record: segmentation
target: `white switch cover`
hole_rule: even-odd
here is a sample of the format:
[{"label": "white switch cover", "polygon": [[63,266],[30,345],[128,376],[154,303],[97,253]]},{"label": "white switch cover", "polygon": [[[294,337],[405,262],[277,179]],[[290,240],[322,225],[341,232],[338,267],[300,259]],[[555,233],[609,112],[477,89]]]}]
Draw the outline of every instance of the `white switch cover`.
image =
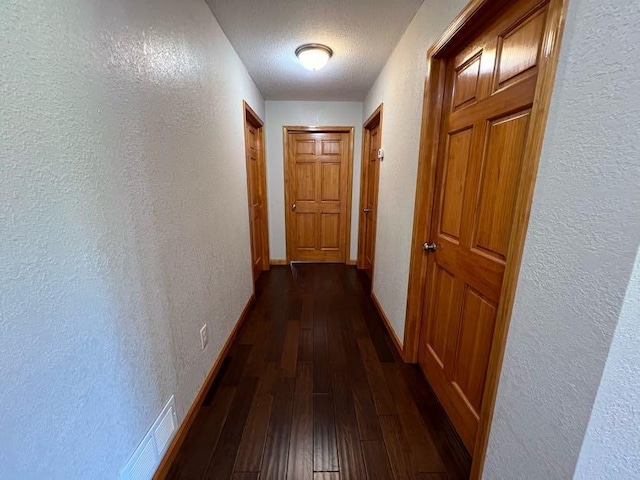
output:
[{"label": "white switch cover", "polygon": [[204,350],[208,343],[208,328],[206,323],[201,329],[200,332],[201,346],[201,350]]}]

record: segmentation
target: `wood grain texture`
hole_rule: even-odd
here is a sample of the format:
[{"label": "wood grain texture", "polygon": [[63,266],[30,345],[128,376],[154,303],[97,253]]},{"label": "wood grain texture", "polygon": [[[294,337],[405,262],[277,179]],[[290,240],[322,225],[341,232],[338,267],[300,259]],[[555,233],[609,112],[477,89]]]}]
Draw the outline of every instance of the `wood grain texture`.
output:
[{"label": "wood grain texture", "polygon": [[314,296],[311,294],[304,294],[302,297],[301,329],[313,329],[313,316]]},{"label": "wood grain texture", "polygon": [[336,435],[334,407],[332,398],[330,394],[313,394],[313,450],[314,454],[313,465],[314,472],[333,472],[338,471],[338,457]]},{"label": "wood grain texture", "polygon": [[272,395],[265,393],[255,395],[254,401],[251,407],[237,455],[234,467],[235,471],[244,472],[259,472],[266,438],[273,401]]},{"label": "wood grain texture", "polygon": [[378,198],[380,163],[377,153],[382,144],[382,131],[383,105],[381,104],[372,114],[363,125],[363,134],[359,220],[359,230],[357,264],[358,268],[365,271],[370,280],[372,280],[375,261],[375,245],[377,222]]},{"label": "wood grain texture", "polygon": [[393,480],[394,478],[385,445],[383,441],[363,441],[362,446],[363,453],[367,474],[367,478],[370,480]]},{"label": "wood grain texture", "polygon": [[212,456],[207,470],[203,478],[207,479],[226,478],[232,475],[235,461],[244,429],[253,400],[254,395],[257,387],[258,379],[253,377],[244,377],[237,388],[233,401],[230,407],[228,415]]},{"label": "wood grain texture", "polygon": [[415,469],[412,463],[412,454],[410,446],[406,439],[397,416],[381,416],[380,421],[385,445],[392,469],[395,478],[403,479],[404,478],[411,478]]},{"label": "wood grain texture", "polygon": [[[537,78],[537,56],[548,5],[535,0],[521,0],[503,8],[470,38],[446,56],[446,83],[440,149],[437,159],[435,189],[429,241],[437,243],[437,250],[427,255],[426,298],[423,308],[419,363],[468,449],[474,449],[482,404],[482,397],[495,327],[496,308],[500,301],[517,195],[522,175],[524,154]],[[468,67],[469,58],[477,59],[483,67],[475,70],[473,100],[456,101],[459,82],[470,83],[469,77],[461,81],[460,72]],[[496,80],[502,66],[508,70],[508,78]],[[489,54],[497,46],[500,54],[496,56]],[[535,52],[533,64],[529,57]]]},{"label": "wood grain texture", "polygon": [[304,329],[300,331],[298,359],[301,362],[313,362],[313,329]]},{"label": "wood grain texture", "polygon": [[313,480],[339,480],[344,477],[342,477],[339,472],[316,472],[315,474],[314,472]]},{"label": "wood grain texture", "polygon": [[351,193],[352,189],[354,127],[292,127],[284,126],[285,199],[285,224],[288,261],[340,262],[345,264],[350,258]]},{"label": "wood grain texture", "polygon": [[[386,317],[381,307],[373,300],[373,306],[371,301],[361,302],[360,308],[364,314],[364,321],[379,361],[382,363],[391,363],[395,362],[397,358],[394,353],[394,348],[389,341],[389,330],[385,328]],[[375,299],[372,293],[371,300]]]},{"label": "wood grain texture", "polygon": [[314,464],[314,410],[313,387],[313,365],[309,362],[299,364],[295,385],[291,437],[289,450],[288,477],[303,480],[313,478]]},{"label": "wood grain texture", "polygon": [[259,473],[257,472],[237,472],[232,475],[231,480],[258,480],[259,478]]},{"label": "wood grain texture", "polygon": [[511,314],[529,218],[538,165],[542,147],[547,119],[559,57],[568,0],[550,0],[547,21],[544,27],[541,53],[538,68],[538,79],[531,114],[530,126],[524,153],[522,177],[516,201],[508,254],[501,294],[502,301],[498,308],[495,328],[483,394],[482,406],[470,477],[474,480],[481,478],[491,425]]},{"label": "wood grain texture", "polygon": [[209,406],[199,410],[192,427],[172,465],[166,478],[186,480],[193,478],[202,478],[206,471],[224,425],[236,391],[235,386],[217,389],[215,397]]},{"label": "wood grain texture", "polygon": [[313,374],[314,380],[313,393],[331,393],[331,385],[329,365],[326,319],[327,305],[320,300],[316,300],[314,307],[313,349]]},{"label": "wood grain texture", "polygon": [[176,434],[167,449],[154,475],[154,480],[160,480],[167,477],[181,448],[187,437],[189,431],[197,417],[202,404],[209,393],[226,358],[228,353],[247,319],[255,301],[255,295],[252,294],[244,308],[232,332],[223,347],[201,387],[196,397],[190,407]]},{"label": "wood grain texture", "polygon": [[286,477],[288,465],[288,458],[292,419],[293,396],[294,390],[294,379],[290,377],[282,377],[279,383],[276,391],[269,425],[268,434],[263,457],[260,478],[267,480],[272,479],[281,479]]},{"label": "wood grain texture", "polygon": [[394,401],[388,388],[386,380],[371,341],[360,339],[358,342],[361,358],[362,357],[374,402],[378,415],[392,415],[396,413]]},{"label": "wood grain texture", "polygon": [[252,266],[254,283],[260,272],[270,268],[269,253],[267,200],[266,195],[266,163],[265,154],[264,123],[247,102],[243,102],[245,126],[245,143],[248,199]]},{"label": "wood grain texture", "polygon": [[362,440],[382,440],[382,435],[380,429],[376,411],[363,362],[359,353],[359,349],[357,341],[351,325],[347,325],[344,332],[343,338],[349,371],[349,376],[353,398],[354,408],[358,425],[360,438]]},{"label": "wood grain texture", "polygon": [[[449,129],[462,130],[465,116],[481,119],[488,116],[500,123],[500,116],[490,112],[503,103],[509,90],[523,92],[528,89],[527,98],[522,96],[527,125],[525,139],[519,130],[518,122],[495,126],[493,139],[508,146],[495,150],[494,159],[505,151],[514,149],[507,144],[518,137],[520,162],[484,171],[484,178],[472,172],[472,181],[482,188],[474,187],[483,205],[478,211],[485,210],[467,232],[473,240],[473,247],[490,258],[502,259],[503,267],[478,289],[483,296],[492,298],[495,312],[487,317],[487,304],[470,304],[492,331],[489,337],[475,327],[464,335],[463,349],[479,360],[462,367],[449,369],[464,385],[466,400],[477,415],[475,433],[467,434],[467,444],[473,445],[472,479],[480,478],[488,439],[506,337],[529,214],[532,195],[557,62],[567,4],[566,0],[551,0],[547,2],[529,2],[524,15],[509,23],[500,23],[503,11],[518,8],[528,2],[508,2],[501,0],[473,0],[429,50],[421,138],[404,347],[404,360],[417,362],[426,287],[436,276],[428,274],[428,259],[422,250],[422,243],[435,237],[435,227],[444,230],[452,238],[456,237],[455,203],[448,205],[444,222],[436,222],[431,208],[441,199],[436,188],[436,169],[440,150],[447,142],[441,142],[444,112],[453,107]],[[479,31],[493,29],[496,41],[490,46],[488,59],[497,58],[497,68],[480,68],[490,74],[495,71],[493,78],[482,79],[475,85],[470,81],[476,68],[463,71],[479,58],[481,64],[485,59],[465,47]],[[446,93],[447,63],[459,53],[456,63],[462,73],[460,88],[454,99]],[[454,178],[460,178],[461,170],[453,170],[450,189],[462,188],[473,197],[475,193]],[[447,267],[466,260],[460,255],[450,257]],[[480,98],[489,93],[492,101],[481,106]],[[518,188],[514,190],[508,178],[518,176]],[[484,146],[477,141],[473,151],[484,152]],[[458,298],[471,298],[465,290],[459,290]],[[485,369],[481,383],[477,374],[468,373]],[[479,129],[478,139],[492,137],[481,132],[486,126]],[[512,108],[506,114],[519,116],[519,110]],[[467,275],[462,281],[466,282],[473,276]],[[521,126],[525,120],[520,114],[519,118]],[[460,224],[460,235],[466,233]],[[468,311],[467,318],[474,316]]]},{"label": "wood grain texture", "polygon": [[338,447],[339,461],[341,477],[346,480],[355,480],[366,478],[366,472],[363,459],[358,428],[348,374],[344,368],[334,368],[332,374],[334,407],[336,423],[336,435]]},{"label": "wood grain texture", "polygon": [[[393,351],[392,341],[365,288],[366,276],[355,268],[332,264],[297,264],[290,267],[274,267],[261,275],[256,284],[257,300],[248,312],[245,325],[228,352],[219,376],[205,395],[207,402],[201,406],[169,473],[169,479],[312,479],[321,478],[359,480],[370,478],[398,478],[419,478],[423,472],[440,473],[451,479],[463,479],[468,472],[468,462],[456,463],[457,453],[450,440],[447,420],[420,372],[402,362]],[[308,328],[300,328],[305,299],[312,305]],[[394,412],[391,416],[378,415],[375,397],[384,412]],[[294,358],[298,361],[294,370],[290,365]],[[314,355],[316,345],[322,353]]]},{"label": "wood grain texture", "polygon": [[299,343],[300,335],[300,324],[297,320],[288,322],[284,343],[283,353],[281,360],[281,367],[282,371],[285,376],[295,377],[298,358]]},{"label": "wood grain texture", "polygon": [[231,349],[229,362],[222,377],[221,386],[238,386],[243,375],[244,370],[252,349],[251,345],[237,344]]},{"label": "wood grain texture", "polygon": [[418,408],[412,399],[410,389],[402,378],[402,368],[395,364],[382,366],[390,388],[394,393],[398,415],[398,420],[401,424],[402,430],[410,446],[413,465],[418,472],[428,472],[444,470],[443,465],[436,446],[431,438]]}]

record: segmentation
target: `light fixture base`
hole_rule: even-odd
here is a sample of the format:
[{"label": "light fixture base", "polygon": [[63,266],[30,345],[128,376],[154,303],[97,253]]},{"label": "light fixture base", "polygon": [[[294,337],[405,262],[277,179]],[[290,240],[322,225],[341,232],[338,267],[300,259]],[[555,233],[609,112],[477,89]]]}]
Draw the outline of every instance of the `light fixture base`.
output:
[{"label": "light fixture base", "polygon": [[304,67],[310,70],[314,71],[324,67],[333,54],[332,49],[325,45],[316,43],[310,43],[299,46],[296,50],[295,53],[298,58]]}]

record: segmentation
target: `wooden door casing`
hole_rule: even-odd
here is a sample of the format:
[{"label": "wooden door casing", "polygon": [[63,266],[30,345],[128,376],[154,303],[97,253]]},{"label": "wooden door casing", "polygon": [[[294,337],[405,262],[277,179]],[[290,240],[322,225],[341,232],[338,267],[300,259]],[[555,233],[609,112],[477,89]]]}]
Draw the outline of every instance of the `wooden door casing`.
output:
[{"label": "wooden door casing", "polygon": [[245,143],[247,178],[251,255],[253,280],[255,281],[262,271],[269,269],[269,258],[266,199],[266,173],[264,149],[264,137],[263,122],[245,101],[244,105],[245,125]]},{"label": "wooden door casing", "polygon": [[[469,450],[474,451],[485,394],[485,385],[490,365],[500,307],[505,297],[503,285],[519,209],[523,208],[519,190],[531,179],[530,174],[537,163],[537,156],[530,156],[532,118],[541,63],[546,62],[550,24],[557,25],[556,6],[551,14],[550,1],[524,0],[509,3],[484,21],[482,31],[449,49],[440,60],[441,66],[433,71],[436,94],[442,95],[439,143],[422,146],[437,149],[432,211],[428,216],[424,208],[416,208],[416,222],[430,223],[428,240],[438,244],[435,253],[427,254],[422,286],[425,290],[422,310],[417,312],[422,324],[417,359]],[[414,267],[411,281],[416,281]]]},{"label": "wooden door casing", "polygon": [[537,65],[548,4],[535,8],[538,0],[519,2],[507,10],[457,54],[449,58],[446,70],[444,112],[431,229],[437,249],[429,258],[427,269],[428,280],[419,357],[420,364],[469,450],[474,447],[497,309],[499,301],[517,190],[537,77]]},{"label": "wooden door casing", "polygon": [[[432,212],[435,201],[436,171],[440,154],[440,141],[443,113],[448,113],[445,100],[447,64],[450,57],[460,52],[460,48],[497,17],[506,6],[517,2],[500,0],[472,0],[429,49],[422,118],[422,124],[414,217],[414,223],[403,353],[404,361],[417,364],[424,329],[422,319],[429,280],[427,265],[434,259],[422,249],[424,242],[432,238]],[[535,181],[559,56],[568,0],[549,0],[546,21],[543,27],[542,49],[537,59],[537,81],[530,116],[527,136],[508,243],[499,301],[494,320],[495,324],[484,385],[472,457],[471,480],[477,480],[482,476],[509,324],[529,217]]]},{"label": "wooden door casing", "polygon": [[349,257],[353,139],[353,127],[285,127],[285,211],[287,250],[287,261],[320,262],[333,262],[346,263]]},{"label": "wooden door casing", "polygon": [[378,151],[381,147],[382,125],[382,104],[373,113],[365,123],[363,127],[363,146],[361,178],[360,212],[358,254],[357,268],[365,271],[372,283],[375,258],[375,247],[377,224],[379,177],[380,169],[380,160],[378,156]]}]

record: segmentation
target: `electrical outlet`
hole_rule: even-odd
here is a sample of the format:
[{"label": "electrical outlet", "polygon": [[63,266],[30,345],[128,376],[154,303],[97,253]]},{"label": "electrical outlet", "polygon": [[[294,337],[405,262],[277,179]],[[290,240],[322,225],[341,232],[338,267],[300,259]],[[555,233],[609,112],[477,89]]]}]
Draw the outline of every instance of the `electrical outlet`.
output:
[{"label": "electrical outlet", "polygon": [[201,350],[204,350],[208,343],[208,328],[206,323],[200,330],[201,348]]}]

